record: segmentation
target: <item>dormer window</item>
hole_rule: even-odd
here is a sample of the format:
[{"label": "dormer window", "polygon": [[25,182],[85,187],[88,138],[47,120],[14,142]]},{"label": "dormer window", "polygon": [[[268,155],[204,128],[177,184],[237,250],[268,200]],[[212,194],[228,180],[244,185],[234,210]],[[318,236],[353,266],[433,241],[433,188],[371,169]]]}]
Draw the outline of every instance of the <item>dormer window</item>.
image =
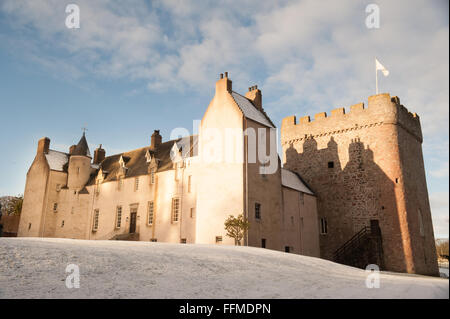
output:
[{"label": "dormer window", "polygon": [[150,150],[147,150],[145,156],[147,164],[148,162],[149,164],[152,160],[152,157],[149,151]]}]

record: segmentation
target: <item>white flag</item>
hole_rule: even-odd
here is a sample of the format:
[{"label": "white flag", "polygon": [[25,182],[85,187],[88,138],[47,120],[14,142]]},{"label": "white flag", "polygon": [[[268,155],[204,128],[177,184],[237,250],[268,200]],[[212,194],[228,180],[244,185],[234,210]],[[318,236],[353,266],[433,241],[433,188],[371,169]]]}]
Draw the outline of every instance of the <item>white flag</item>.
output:
[{"label": "white flag", "polygon": [[376,64],[376,71],[381,70],[384,76],[388,76],[389,75],[389,71],[375,58]]}]

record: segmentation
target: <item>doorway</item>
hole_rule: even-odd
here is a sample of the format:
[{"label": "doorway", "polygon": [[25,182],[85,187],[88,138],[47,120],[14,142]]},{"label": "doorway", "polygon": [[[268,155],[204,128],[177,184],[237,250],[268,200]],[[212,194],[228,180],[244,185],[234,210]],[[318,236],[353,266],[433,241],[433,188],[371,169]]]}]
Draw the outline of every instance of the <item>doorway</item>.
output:
[{"label": "doorway", "polygon": [[130,228],[129,233],[135,233],[136,231],[136,219],[137,213],[134,209],[130,214]]}]

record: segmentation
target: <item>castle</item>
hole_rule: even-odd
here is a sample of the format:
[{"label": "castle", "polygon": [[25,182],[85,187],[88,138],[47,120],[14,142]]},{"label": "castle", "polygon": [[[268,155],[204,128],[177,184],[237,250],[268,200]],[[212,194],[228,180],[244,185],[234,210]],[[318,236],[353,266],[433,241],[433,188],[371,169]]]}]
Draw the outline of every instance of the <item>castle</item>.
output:
[{"label": "castle", "polygon": [[[283,168],[279,157],[268,158],[273,149],[275,126],[263,109],[261,91],[254,85],[244,96],[232,90],[232,83],[226,72],[216,83],[216,91],[199,125],[199,133],[163,142],[158,130],[153,133],[150,144],[139,149],[106,157],[106,152],[101,146],[95,150],[92,159],[85,135],[67,153],[51,150],[49,138],[39,140],[36,156],[27,174],[19,236],[56,237],[87,239],[127,239],[181,243],[234,244],[234,240],[226,235],[223,222],[230,215],[243,214],[251,225],[244,237],[244,245],[266,248],[329,259],[359,267],[374,263],[387,270],[434,275],[438,274],[433,232],[421,146],[422,138],[419,117],[406,111],[397,97],[381,94],[370,97],[367,109],[362,103],[352,106],[348,115],[343,108],[332,110],[330,118],[324,113],[316,114],[314,121],[302,116],[298,124],[295,115],[282,119],[281,140],[283,152]],[[230,143],[225,141],[231,134],[236,138]]]},{"label": "castle", "polygon": [[[85,134],[67,153],[50,149],[50,141],[47,137],[39,140],[35,158],[27,174],[22,213],[17,236],[54,237],[85,239],[128,239],[176,243],[235,244],[234,239],[226,235],[224,223],[229,215],[243,214],[250,223],[250,227],[243,240],[244,245],[259,247],[320,257],[316,196],[296,173],[283,169],[275,147],[274,156],[271,161],[250,160],[261,151],[264,155],[273,137],[274,126],[263,110],[261,91],[254,86],[243,96],[232,90],[232,83],[226,72],[216,83],[216,91],[199,125],[199,134],[178,138],[164,142],[157,129],[151,137],[150,145],[124,153],[108,156],[101,146],[95,150],[92,159]],[[235,138],[228,142],[220,140],[233,134]],[[269,164],[275,168],[268,172]]]},{"label": "castle", "polygon": [[[401,104],[399,97],[392,97],[388,94],[379,94],[369,97],[367,107],[360,103],[350,107],[350,112],[346,114],[344,108],[333,109],[330,117],[323,113],[316,114],[313,121],[307,116],[300,118],[298,124],[295,116],[285,117],[282,122],[281,135],[285,168],[293,170],[301,175],[318,197],[318,209],[320,228],[320,247],[322,258],[337,260],[339,254],[350,264],[357,264],[354,258],[370,250],[370,236],[378,239],[373,248],[377,256],[373,257],[385,269],[402,272],[438,275],[433,228],[421,145],[422,137],[419,115],[410,112]],[[362,245],[362,252],[358,252],[358,241],[368,238],[366,246]]]}]

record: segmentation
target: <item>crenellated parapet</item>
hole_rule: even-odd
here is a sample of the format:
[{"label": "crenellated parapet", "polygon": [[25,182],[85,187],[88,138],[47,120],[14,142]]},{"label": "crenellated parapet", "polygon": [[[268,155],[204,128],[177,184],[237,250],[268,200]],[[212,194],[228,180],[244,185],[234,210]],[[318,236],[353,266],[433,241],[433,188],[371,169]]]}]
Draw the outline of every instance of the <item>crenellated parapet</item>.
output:
[{"label": "crenellated parapet", "polygon": [[398,125],[412,135],[420,142],[422,142],[422,135],[419,116],[415,113],[409,112],[407,108],[400,104],[400,100],[397,96],[392,97],[387,93],[369,96],[367,107],[362,103],[355,104],[349,107],[347,113],[344,107],[333,109],[328,116],[326,112],[316,113],[313,119],[309,116],[300,117],[297,122],[296,116],[290,116],[283,119],[281,127],[281,143],[284,145],[310,137],[330,136],[347,132],[369,128],[382,125]]}]

